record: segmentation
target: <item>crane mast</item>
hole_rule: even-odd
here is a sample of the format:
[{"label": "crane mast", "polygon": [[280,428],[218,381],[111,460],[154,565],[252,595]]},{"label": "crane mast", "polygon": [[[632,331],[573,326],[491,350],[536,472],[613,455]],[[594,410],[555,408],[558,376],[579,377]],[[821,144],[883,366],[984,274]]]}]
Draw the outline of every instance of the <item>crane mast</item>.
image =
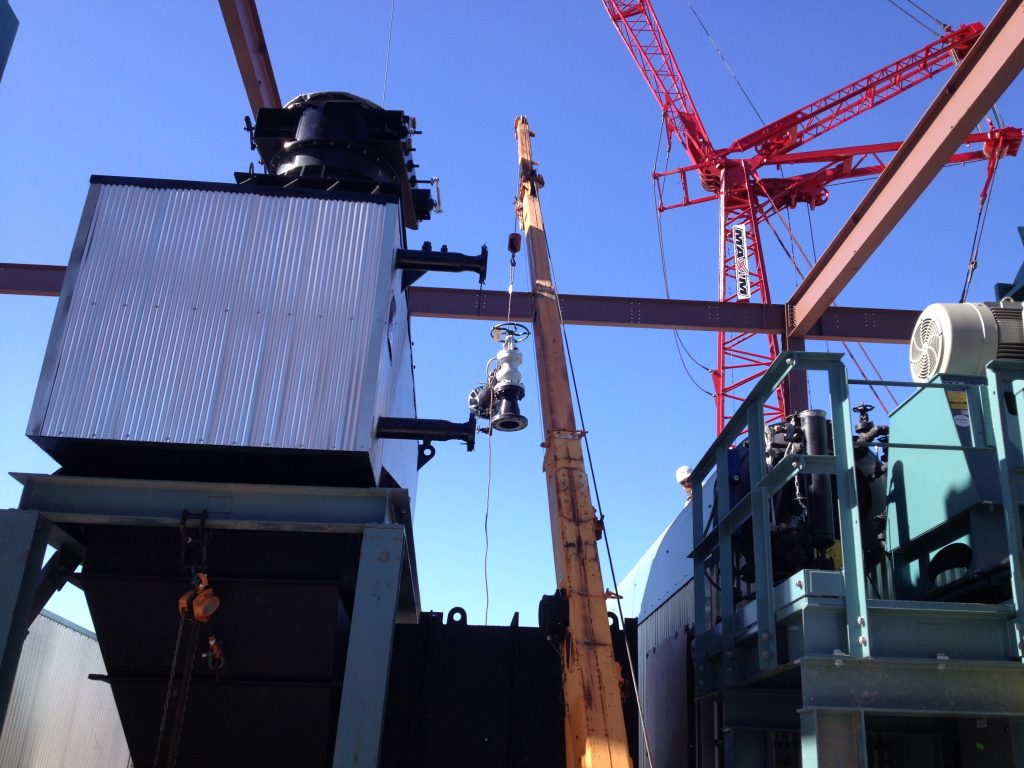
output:
[{"label": "crane mast", "polygon": [[[720,207],[720,232],[718,256],[718,301],[771,303],[759,226],[784,209],[804,203],[814,207],[828,201],[827,185],[840,179],[877,175],[886,165],[879,155],[900,145],[873,145],[790,155],[791,151],[953,66],[969,51],[984,29],[979,22],[947,30],[939,39],[719,149],[713,147],[650,0],[602,0],[604,7],[662,110],[669,142],[675,136],[687,151],[691,165],[657,174],[661,211],[716,199]],[[715,391],[717,428],[720,433],[751,382],[757,380],[782,347],[778,336],[770,335],[762,342],[754,333],[718,333],[716,368],[711,372]],[[959,162],[1016,154],[1022,140],[1019,128],[997,128],[984,135],[972,135],[967,143],[983,143],[982,149],[959,153],[950,160]],[[823,163],[817,170],[785,178],[762,178],[759,168],[809,162]],[[772,421],[787,415],[787,403],[781,388],[774,403],[766,403],[766,417]],[[664,192],[667,179],[679,179],[683,201],[665,204]],[[695,172],[706,195],[691,196],[686,175]],[[745,159],[730,156],[754,148],[757,153]]]},{"label": "crane mast", "polygon": [[519,162],[519,184],[516,203],[517,216],[526,241],[533,301],[533,336],[535,340],[545,449],[544,468],[547,480],[557,586],[568,607],[567,629],[561,649],[565,707],[566,763],[570,768],[632,768],[622,705],[622,673],[614,657],[597,545],[601,535],[601,524],[591,500],[582,447],[583,432],[577,429],[562,337],[562,321],[550,263],[538,192],[544,181],[535,171],[528,120],[522,115],[515,120]]}]

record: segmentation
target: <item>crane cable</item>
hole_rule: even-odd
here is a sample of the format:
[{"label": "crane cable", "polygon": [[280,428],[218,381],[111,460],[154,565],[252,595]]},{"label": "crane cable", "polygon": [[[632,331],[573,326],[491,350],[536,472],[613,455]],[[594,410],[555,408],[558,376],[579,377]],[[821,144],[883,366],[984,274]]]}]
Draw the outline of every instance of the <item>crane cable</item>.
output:
[{"label": "crane cable", "polygon": [[387,89],[392,41],[395,13],[396,0],[392,0],[390,14],[387,38],[386,58],[385,62],[384,77],[381,105],[383,107],[385,103]]},{"label": "crane cable", "polygon": [[[941,29],[937,30],[922,20],[906,9],[896,3],[895,0],[887,0],[893,7],[900,11],[916,23],[924,28],[931,33],[941,35],[942,33]],[[939,24],[941,28],[946,28],[946,25],[933,16],[912,0],[908,0],[908,2],[934,21]]]},{"label": "crane cable", "polygon": [[982,237],[992,196],[999,159],[998,152],[993,149],[993,159],[990,165],[989,174],[982,192],[972,245],[970,258],[968,264],[963,287],[959,302],[963,304],[966,300],[977,264]]},{"label": "crane cable", "polygon": [[[571,348],[562,311],[560,295],[558,291],[554,265],[549,256],[551,288],[559,314],[559,324],[567,358],[568,368],[574,396],[574,408],[579,417],[581,435],[587,459],[597,512],[597,521],[600,525],[608,560],[609,573],[616,588],[618,584],[604,515],[583,412],[575,374]],[[635,662],[629,642],[624,642],[633,693],[636,698],[639,724],[650,768],[654,768],[643,705],[640,695]],[[620,626],[625,633],[625,620],[621,594],[614,592]]]},{"label": "crane cable", "polygon": [[[662,212],[657,204],[658,196],[658,183],[655,177],[652,188],[654,195],[660,263],[665,295],[666,299],[671,299],[662,223]],[[714,393],[698,383],[692,374],[683,356],[684,352],[693,362],[707,373],[711,373],[711,369],[702,363],[692,355],[682,340],[678,330],[673,329],[672,333],[677,354],[687,376],[696,388],[714,399]],[[661,147],[661,140],[663,131],[667,132],[667,126],[664,122],[659,126],[658,141],[655,157],[654,169],[656,173]],[[666,151],[665,167],[668,165],[668,155]]]},{"label": "crane cable", "polygon": [[[796,273],[803,279],[804,274],[791,253],[787,249],[780,236],[773,226],[769,217],[765,217],[765,221],[789,259]],[[803,248],[792,229],[784,220],[783,222],[790,236],[791,242],[796,246],[808,267],[813,267],[814,263]],[[864,378],[868,378],[855,354],[845,340],[842,345],[852,361]],[[759,175],[755,173],[754,176],[767,200],[771,203],[777,216],[780,212],[774,200],[765,187]],[[864,345],[858,341],[858,346],[879,379],[884,379]],[[890,411],[872,384],[868,387],[887,416]],[[883,385],[894,405],[898,405],[899,401],[888,385]],[[810,223],[810,214],[808,208],[808,219]]]},{"label": "crane cable", "polygon": [[766,122],[754,104],[751,98],[726,58],[724,54],[712,36],[709,30],[697,12],[691,0],[687,0],[687,4],[698,23],[706,35],[709,42],[712,46],[733,78],[746,100],[764,126]]}]

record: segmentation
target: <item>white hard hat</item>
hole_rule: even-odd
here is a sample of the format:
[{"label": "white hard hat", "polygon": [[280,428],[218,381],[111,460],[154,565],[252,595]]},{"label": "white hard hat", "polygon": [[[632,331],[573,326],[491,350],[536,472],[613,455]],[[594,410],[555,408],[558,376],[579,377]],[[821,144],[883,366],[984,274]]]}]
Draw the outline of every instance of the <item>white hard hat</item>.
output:
[{"label": "white hard hat", "polygon": [[681,465],[676,471],[676,479],[677,483],[681,484],[685,482],[689,479],[691,472],[691,468],[686,465]]}]

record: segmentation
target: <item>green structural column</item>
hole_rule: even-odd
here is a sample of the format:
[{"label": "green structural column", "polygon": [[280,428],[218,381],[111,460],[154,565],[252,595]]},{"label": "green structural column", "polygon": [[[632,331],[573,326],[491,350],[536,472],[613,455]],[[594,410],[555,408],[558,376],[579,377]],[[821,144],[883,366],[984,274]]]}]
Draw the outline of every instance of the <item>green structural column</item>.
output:
[{"label": "green structural column", "polygon": [[376,768],[378,764],[397,606],[405,548],[405,530],[400,524],[364,527],[346,662],[333,763],[334,768]]},{"label": "green structural column", "polygon": [[802,768],[868,768],[863,711],[832,711],[812,708],[803,710],[800,714],[801,724],[801,746]]},{"label": "green structural column", "polygon": [[3,75],[13,44],[19,24],[18,20],[9,4],[8,0],[0,0],[0,79],[2,79]]},{"label": "green structural column", "polygon": [[0,512],[0,730],[2,728],[22,648],[32,617],[33,604],[49,533],[49,525],[38,513],[30,511],[6,510]]}]

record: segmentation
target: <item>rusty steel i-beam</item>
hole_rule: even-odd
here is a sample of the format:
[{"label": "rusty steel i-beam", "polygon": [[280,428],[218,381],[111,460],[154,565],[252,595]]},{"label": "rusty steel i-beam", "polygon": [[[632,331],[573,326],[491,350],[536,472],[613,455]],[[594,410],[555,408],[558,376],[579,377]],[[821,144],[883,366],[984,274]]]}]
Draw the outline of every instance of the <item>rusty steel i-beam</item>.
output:
[{"label": "rusty steel i-beam", "polygon": [[[712,301],[560,294],[562,317],[565,324],[657,329],[767,333],[783,333],[785,329],[785,309],[784,305],[731,303]],[[808,339],[906,344],[919,312],[912,310],[876,308],[830,307],[806,334]],[[508,294],[504,292],[412,286],[408,291],[410,313],[417,317],[496,321],[505,321],[508,308]],[[0,293],[59,297],[65,272],[64,266],[0,263]],[[529,293],[513,293],[511,320],[529,323],[532,319],[532,301]]]},{"label": "rusty steel i-beam", "polygon": [[1007,0],[984,31],[943,89],[857,208],[790,299],[788,335],[795,337],[806,336],[823,314],[938,173],[949,157],[1024,67],[1024,0]]}]

